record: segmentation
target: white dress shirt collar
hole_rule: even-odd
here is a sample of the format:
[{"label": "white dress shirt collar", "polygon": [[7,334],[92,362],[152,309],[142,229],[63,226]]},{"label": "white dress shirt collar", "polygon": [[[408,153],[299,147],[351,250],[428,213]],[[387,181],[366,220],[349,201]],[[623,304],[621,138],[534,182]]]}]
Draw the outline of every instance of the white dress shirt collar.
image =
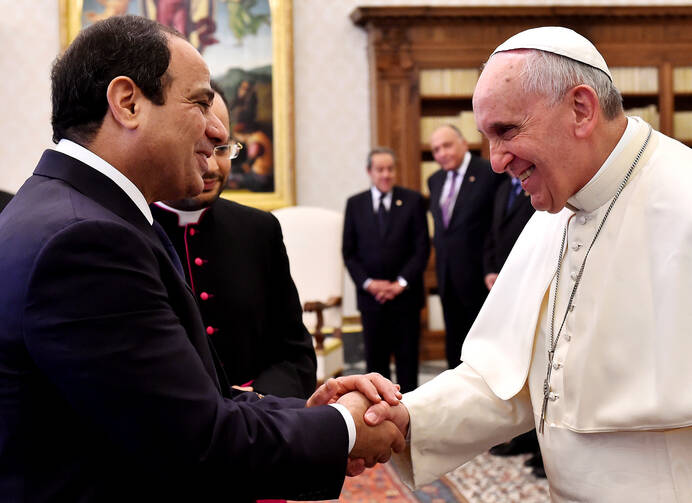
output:
[{"label": "white dress shirt collar", "polygon": [[452,176],[453,171],[456,171],[458,174],[457,181],[458,185],[462,179],[463,180],[466,171],[469,165],[471,158],[471,153],[467,151],[465,154],[461,164],[456,170],[451,170],[447,173],[447,177],[450,181]]},{"label": "white dress shirt collar", "polygon": [[170,206],[164,203],[159,201],[154,203],[158,207],[172,213],[176,214],[178,217],[178,225],[181,227],[185,227],[186,225],[199,223],[199,221],[202,215],[209,208],[207,207],[196,210],[181,210]]},{"label": "white dress shirt collar", "polygon": [[141,191],[129,179],[113,166],[89,150],[76,143],[66,139],[61,139],[59,143],[56,145],[55,150],[78,160],[99,172],[114,182],[120,189],[124,191],[142,213],[149,223],[153,225],[153,217],[150,209]]},{"label": "white dress shirt collar", "polygon": [[[377,212],[379,208],[380,196],[381,192],[374,186],[372,186],[371,191],[373,206],[374,211]],[[390,211],[393,194],[393,190],[388,191],[383,198],[383,202],[387,211]]]}]

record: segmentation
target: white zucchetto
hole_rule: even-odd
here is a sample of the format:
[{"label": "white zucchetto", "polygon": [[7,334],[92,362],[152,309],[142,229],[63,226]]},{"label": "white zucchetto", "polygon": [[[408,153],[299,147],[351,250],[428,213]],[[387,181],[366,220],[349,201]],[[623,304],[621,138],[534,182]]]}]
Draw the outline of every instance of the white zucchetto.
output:
[{"label": "white zucchetto", "polygon": [[567,57],[601,70],[612,80],[612,76],[604,59],[593,44],[583,36],[570,29],[556,26],[549,26],[525,30],[511,37],[495,49],[491,56],[499,52],[521,49],[536,49]]}]

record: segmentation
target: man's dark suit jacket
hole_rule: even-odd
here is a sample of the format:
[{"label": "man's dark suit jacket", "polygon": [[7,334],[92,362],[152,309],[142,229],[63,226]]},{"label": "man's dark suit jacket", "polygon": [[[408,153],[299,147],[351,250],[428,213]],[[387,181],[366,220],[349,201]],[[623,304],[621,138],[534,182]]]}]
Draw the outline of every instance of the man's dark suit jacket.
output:
[{"label": "man's dark suit jacket", "polygon": [[433,216],[435,230],[433,238],[439,294],[444,297],[449,280],[466,307],[477,312],[484,302],[487,292],[484,282],[483,265],[482,261],[485,238],[490,226],[495,191],[502,178],[493,173],[487,160],[472,155],[458,194],[448,228],[444,228],[439,200],[448,173],[443,170],[436,171],[428,180],[430,196],[430,210]]},{"label": "man's dark suit jacket", "polygon": [[499,273],[519,235],[528,221],[535,211],[530,202],[530,198],[523,190],[517,195],[511,206],[507,209],[507,202],[512,187],[511,178],[507,177],[498,188],[495,199],[491,227],[486,240],[484,255],[484,274]]},{"label": "man's dark suit jacket", "polygon": [[252,498],[326,499],[338,497],[346,467],[348,433],[339,412],[329,406],[306,409],[301,399],[259,398],[254,392],[227,399],[228,389],[218,378],[195,300],[151,226],[131,200],[111,180],[77,160],[56,151],[46,151],[35,171],[0,217],[0,277],[4,278],[0,295],[0,500],[4,502],[247,501]]},{"label": "man's dark suit jacket", "polygon": [[423,275],[430,252],[424,201],[421,195],[415,191],[394,186],[385,235],[380,236],[377,220],[374,210],[370,189],[347,199],[342,246],[345,264],[357,288],[357,302],[359,310],[364,311],[381,309],[382,305],[377,302],[373,296],[362,288],[367,278],[395,281],[399,275],[406,279],[408,286],[401,294],[388,303],[391,309],[405,310],[422,308],[424,302]]},{"label": "man's dark suit jacket", "polygon": [[212,327],[211,337],[230,382],[239,386],[252,380],[252,387],[259,393],[307,398],[314,392],[316,384],[316,359],[311,337],[302,322],[302,311],[295,285],[290,275],[289,265],[279,221],[272,214],[220,198],[205,210],[197,224],[180,227],[177,214],[155,204],[151,205],[153,215],[166,231],[182,261],[187,280],[196,296],[205,326]]}]

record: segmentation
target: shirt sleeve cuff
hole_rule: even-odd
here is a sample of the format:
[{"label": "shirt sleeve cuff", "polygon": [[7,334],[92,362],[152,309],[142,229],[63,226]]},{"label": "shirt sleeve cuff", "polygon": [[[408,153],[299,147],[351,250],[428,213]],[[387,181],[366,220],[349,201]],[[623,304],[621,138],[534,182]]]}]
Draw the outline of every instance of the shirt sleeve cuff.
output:
[{"label": "shirt sleeve cuff", "polygon": [[348,433],[348,453],[349,455],[355,444],[356,438],[356,428],[354,420],[351,414],[348,409],[344,406],[338,403],[330,404],[329,405],[335,408],[340,412],[343,417],[346,424],[347,429]]},{"label": "shirt sleeve cuff", "polygon": [[372,283],[373,280],[371,278],[367,278],[363,283],[362,288],[364,289],[362,290],[367,290],[368,286]]},{"label": "shirt sleeve cuff", "polygon": [[406,288],[408,286],[408,282],[407,281],[404,277],[400,276],[398,276],[397,281],[402,288]]}]

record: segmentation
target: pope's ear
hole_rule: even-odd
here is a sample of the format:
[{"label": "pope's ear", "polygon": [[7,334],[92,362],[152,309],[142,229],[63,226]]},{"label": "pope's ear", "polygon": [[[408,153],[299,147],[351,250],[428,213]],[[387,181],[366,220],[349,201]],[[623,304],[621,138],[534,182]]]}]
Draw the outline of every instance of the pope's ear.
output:
[{"label": "pope's ear", "polygon": [[111,81],[107,89],[107,98],[110,114],[119,124],[128,129],[135,129],[138,125],[140,121],[141,110],[140,101],[143,96],[141,91],[131,78],[123,76],[118,76]]},{"label": "pope's ear", "polygon": [[579,138],[588,138],[593,132],[600,118],[601,112],[599,99],[594,89],[586,85],[580,85],[573,88],[570,92],[571,101],[574,118],[574,129],[575,135]]}]

